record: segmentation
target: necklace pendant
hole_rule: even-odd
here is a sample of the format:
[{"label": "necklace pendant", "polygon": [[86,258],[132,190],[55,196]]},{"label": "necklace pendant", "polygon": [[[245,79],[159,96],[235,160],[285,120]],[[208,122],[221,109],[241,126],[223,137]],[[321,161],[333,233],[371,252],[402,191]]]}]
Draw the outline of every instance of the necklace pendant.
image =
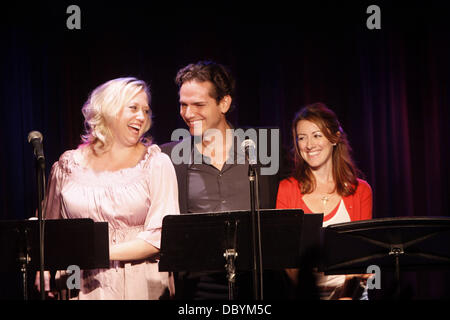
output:
[{"label": "necklace pendant", "polygon": [[321,199],[322,203],[325,209],[326,205],[327,207],[327,202],[328,202],[330,198],[327,196],[323,196]]}]

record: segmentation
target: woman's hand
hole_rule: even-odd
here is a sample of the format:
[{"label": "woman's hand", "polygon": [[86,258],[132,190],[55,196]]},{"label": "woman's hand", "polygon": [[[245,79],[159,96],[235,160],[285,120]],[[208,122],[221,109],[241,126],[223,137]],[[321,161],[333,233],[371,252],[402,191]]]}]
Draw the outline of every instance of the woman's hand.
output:
[{"label": "woman's hand", "polygon": [[[55,294],[51,291],[50,287],[50,283],[51,275],[49,271],[44,271],[44,287],[45,291],[50,298],[55,298]],[[34,284],[38,292],[40,292],[40,273],[38,270],[36,273],[35,282]]]},{"label": "woman's hand", "polygon": [[354,296],[359,294],[359,290],[360,292],[367,284],[367,279],[374,274],[352,274],[350,275],[346,275],[346,277],[345,281],[343,285],[339,291],[339,300],[353,300]]},{"label": "woman's hand", "polygon": [[155,256],[159,254],[159,249],[141,239],[135,239],[130,241],[110,246],[110,260],[127,261],[140,260],[149,258]]}]

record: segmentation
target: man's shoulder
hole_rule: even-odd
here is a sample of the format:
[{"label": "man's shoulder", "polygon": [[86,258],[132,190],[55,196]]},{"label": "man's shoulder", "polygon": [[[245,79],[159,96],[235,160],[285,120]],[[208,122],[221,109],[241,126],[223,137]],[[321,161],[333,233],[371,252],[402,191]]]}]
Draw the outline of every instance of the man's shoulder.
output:
[{"label": "man's shoulder", "polygon": [[181,140],[179,141],[173,141],[169,142],[159,145],[160,148],[162,152],[167,154],[171,152],[171,151],[175,146],[176,145],[181,142]]},{"label": "man's shoulder", "polygon": [[162,152],[170,155],[171,152],[174,147],[179,144],[190,144],[190,138],[186,138],[181,140],[176,141],[172,141],[159,145],[160,148]]}]

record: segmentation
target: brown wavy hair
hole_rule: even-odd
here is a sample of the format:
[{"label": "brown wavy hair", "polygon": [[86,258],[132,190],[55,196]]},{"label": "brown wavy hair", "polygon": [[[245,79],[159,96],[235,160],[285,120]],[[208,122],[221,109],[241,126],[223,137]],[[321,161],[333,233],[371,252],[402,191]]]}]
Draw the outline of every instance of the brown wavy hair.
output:
[{"label": "brown wavy hair", "polygon": [[346,135],[341,126],[335,113],[324,104],[320,102],[308,105],[297,112],[292,123],[292,133],[294,145],[293,151],[294,163],[294,169],[293,176],[297,179],[302,194],[307,194],[313,192],[316,187],[316,181],[311,169],[307,162],[301,156],[297,141],[297,135],[296,128],[299,121],[303,120],[307,120],[316,124],[324,135],[332,144],[336,144],[333,148],[332,154],[333,178],[335,182],[335,189],[340,196],[348,196],[354,194],[358,185],[357,178],[362,176],[362,172],[357,168],[351,156],[351,148]]}]

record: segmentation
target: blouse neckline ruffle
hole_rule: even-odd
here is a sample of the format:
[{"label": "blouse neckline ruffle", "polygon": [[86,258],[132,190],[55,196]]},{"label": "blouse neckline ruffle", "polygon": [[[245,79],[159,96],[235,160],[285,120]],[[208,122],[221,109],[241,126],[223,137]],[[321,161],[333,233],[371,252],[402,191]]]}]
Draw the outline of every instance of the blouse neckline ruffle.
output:
[{"label": "blouse neckline ruffle", "polygon": [[147,150],[144,156],[135,166],[112,171],[107,170],[101,171],[97,171],[87,167],[82,166],[82,149],[78,148],[73,150],[66,151],[59,160],[59,164],[61,169],[66,172],[70,173],[74,170],[81,171],[87,174],[92,174],[97,176],[101,176],[105,175],[110,176],[119,176],[128,175],[133,172],[140,171],[139,169],[145,168],[149,163],[151,158],[156,154],[161,152],[160,148],[156,145],[151,145],[147,147]]}]

